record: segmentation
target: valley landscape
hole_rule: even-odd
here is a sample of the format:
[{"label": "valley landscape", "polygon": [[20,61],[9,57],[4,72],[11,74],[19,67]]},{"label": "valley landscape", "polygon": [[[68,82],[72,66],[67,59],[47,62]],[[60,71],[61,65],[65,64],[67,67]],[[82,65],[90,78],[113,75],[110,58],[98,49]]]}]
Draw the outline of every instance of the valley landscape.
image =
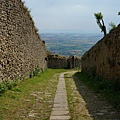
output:
[{"label": "valley landscape", "polygon": [[93,34],[77,33],[40,33],[41,39],[45,41],[46,42],[46,46],[47,50],[53,53],[53,54],[57,54],[65,56],[75,55],[80,57],[88,50],[100,40],[103,36],[102,34],[95,34],[91,33]]}]

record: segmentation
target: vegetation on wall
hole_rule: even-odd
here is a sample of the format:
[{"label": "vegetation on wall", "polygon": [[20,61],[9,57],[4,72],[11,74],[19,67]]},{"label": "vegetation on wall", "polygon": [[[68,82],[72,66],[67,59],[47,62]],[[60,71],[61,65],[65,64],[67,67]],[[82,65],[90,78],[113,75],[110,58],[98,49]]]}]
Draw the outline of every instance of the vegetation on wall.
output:
[{"label": "vegetation on wall", "polygon": [[[100,12],[96,13],[94,13],[94,15],[96,19],[96,21],[98,25],[101,30],[101,32],[104,32],[104,37],[107,33],[106,26],[105,26],[103,18],[103,14]],[[116,24],[112,22],[109,23],[109,29],[108,27],[109,32],[116,28]],[[118,15],[120,15],[120,12],[118,12]]]},{"label": "vegetation on wall", "polygon": [[10,90],[15,86],[18,84],[18,80],[10,81],[6,80],[1,83],[0,84],[0,97],[1,95],[2,94],[8,90]]},{"label": "vegetation on wall", "polygon": [[31,78],[39,75],[40,72],[43,72],[43,69],[39,67],[36,67],[34,71],[30,73],[30,76],[29,77]]},{"label": "vegetation on wall", "polygon": [[106,27],[104,22],[102,13],[100,12],[98,13],[94,13],[94,15],[96,19],[96,21],[98,25],[101,30],[101,32],[104,32],[104,37],[106,34]]},{"label": "vegetation on wall", "polygon": [[115,23],[111,22],[109,24],[109,29],[108,27],[109,31],[109,32],[114,29],[116,28],[116,27]]}]

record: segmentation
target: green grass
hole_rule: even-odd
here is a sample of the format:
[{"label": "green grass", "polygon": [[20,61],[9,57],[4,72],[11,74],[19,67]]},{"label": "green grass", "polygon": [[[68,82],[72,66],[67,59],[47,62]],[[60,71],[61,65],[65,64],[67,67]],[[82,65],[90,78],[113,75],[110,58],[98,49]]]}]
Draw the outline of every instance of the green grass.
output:
[{"label": "green grass", "polygon": [[97,77],[93,77],[82,72],[77,72],[77,73],[73,75],[76,77],[89,87],[91,89],[96,92],[101,94],[107,101],[117,109],[120,111],[120,85],[119,81],[111,80],[109,80],[101,79]]},{"label": "green grass", "polygon": [[[20,83],[1,95],[0,98],[0,120],[17,120],[15,119],[22,120],[28,119],[30,120],[34,120],[32,119],[39,120],[41,117],[41,120],[45,120],[49,119],[49,118],[54,97],[57,86],[59,74],[61,72],[67,71],[63,69],[48,69],[44,72],[39,74],[38,76],[24,80]],[[34,112],[34,117],[31,117],[28,115],[32,112]]]},{"label": "green grass", "polygon": [[13,81],[4,81],[1,83],[0,84],[0,96],[5,92],[8,90],[10,90],[19,83],[17,82],[19,81],[15,80]]},{"label": "green grass", "polygon": [[[70,120],[73,120],[73,116],[74,116],[73,113],[74,113],[73,104],[71,101],[73,101],[74,96],[73,95],[72,92],[73,92],[73,90],[71,90],[72,88],[71,88],[72,83],[71,84],[72,80],[70,80],[68,74],[63,75],[65,76],[66,91],[67,90],[68,106],[69,106],[69,110],[70,110],[70,116],[71,116],[71,119]],[[72,104],[71,104],[72,103]]]}]

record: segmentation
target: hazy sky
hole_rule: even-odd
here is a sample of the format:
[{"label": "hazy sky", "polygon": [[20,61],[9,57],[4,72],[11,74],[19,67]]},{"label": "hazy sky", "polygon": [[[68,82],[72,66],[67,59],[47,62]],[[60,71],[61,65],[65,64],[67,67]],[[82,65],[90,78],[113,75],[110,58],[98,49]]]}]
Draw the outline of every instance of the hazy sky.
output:
[{"label": "hazy sky", "polygon": [[120,22],[120,16],[118,16],[118,12],[120,11],[120,0],[23,0],[21,1],[25,1],[25,5],[31,10],[31,14],[35,22],[35,26],[38,28],[40,33],[45,32],[62,32],[68,32],[72,31],[77,32],[92,32],[99,33],[101,32],[96,23],[95,16],[94,18],[94,13],[98,12],[102,12],[103,14],[105,23],[108,29],[108,26],[110,22],[114,22],[117,26]]}]

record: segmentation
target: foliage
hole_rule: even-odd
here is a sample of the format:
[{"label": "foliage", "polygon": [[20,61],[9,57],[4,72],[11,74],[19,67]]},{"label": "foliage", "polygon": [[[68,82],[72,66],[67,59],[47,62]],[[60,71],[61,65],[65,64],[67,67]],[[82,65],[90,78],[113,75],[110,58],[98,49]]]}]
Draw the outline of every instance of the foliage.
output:
[{"label": "foliage", "polygon": [[115,23],[111,22],[109,24],[109,29],[108,27],[109,31],[109,32],[116,28],[116,27]]},{"label": "foliage", "polygon": [[13,81],[6,81],[8,80],[4,81],[1,83],[0,84],[0,94],[1,94],[7,91],[8,90],[10,90],[19,83],[18,82],[17,80]]},{"label": "foliage", "polygon": [[120,110],[120,91],[119,93],[120,89],[120,81],[118,80],[108,80],[100,78],[96,76],[95,77],[87,74],[83,72],[80,73],[80,72],[77,73],[73,76],[75,76],[85,84],[88,86],[89,86],[89,88],[96,92],[101,94],[104,98],[107,98],[105,99],[113,105],[113,106],[119,110]]},{"label": "foliage", "polygon": [[40,72],[43,72],[42,68],[36,67],[34,71],[30,73],[30,76],[29,77],[31,78],[35,76],[38,76]]},{"label": "foliage", "polygon": [[120,12],[118,12],[118,15],[120,15]]},{"label": "foliage", "polygon": [[105,36],[106,34],[106,26],[104,25],[103,16],[101,12],[97,12],[99,13],[94,13],[94,15],[96,19],[96,21],[101,30],[102,33],[103,31]]},{"label": "foliage", "polygon": [[96,21],[99,27],[102,29],[102,25],[100,21],[103,19],[103,16],[101,12],[99,13],[94,13],[94,15],[96,19]]},{"label": "foliage", "polygon": [[41,69],[38,67],[34,69],[36,70],[33,71],[33,76],[37,76],[39,73]]}]

